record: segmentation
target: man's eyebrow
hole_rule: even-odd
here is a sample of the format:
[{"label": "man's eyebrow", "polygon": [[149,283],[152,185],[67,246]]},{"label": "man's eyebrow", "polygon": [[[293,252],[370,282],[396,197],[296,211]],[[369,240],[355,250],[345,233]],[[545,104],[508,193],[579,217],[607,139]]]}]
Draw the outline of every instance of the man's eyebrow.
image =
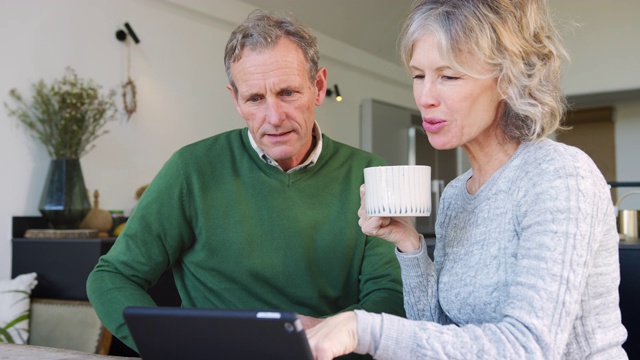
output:
[{"label": "man's eyebrow", "polygon": [[262,93],[258,92],[244,93],[242,93],[240,91],[239,96],[244,99],[247,98],[258,97],[262,96]]}]

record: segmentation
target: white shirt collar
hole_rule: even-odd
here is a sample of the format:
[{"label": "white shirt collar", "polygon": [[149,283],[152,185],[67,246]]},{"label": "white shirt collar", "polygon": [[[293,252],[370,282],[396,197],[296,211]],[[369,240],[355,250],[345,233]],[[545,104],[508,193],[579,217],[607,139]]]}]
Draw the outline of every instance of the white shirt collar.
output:
[{"label": "white shirt collar", "polygon": [[[297,170],[312,166],[316,163],[321,153],[322,149],[322,134],[319,125],[315,121],[313,131],[313,136],[316,140],[316,145],[305,161],[299,165],[287,171],[288,174]],[[251,144],[254,149],[262,160],[271,165],[282,169],[277,162],[267,155],[263,150],[259,148],[252,136],[249,130],[247,133]]]}]

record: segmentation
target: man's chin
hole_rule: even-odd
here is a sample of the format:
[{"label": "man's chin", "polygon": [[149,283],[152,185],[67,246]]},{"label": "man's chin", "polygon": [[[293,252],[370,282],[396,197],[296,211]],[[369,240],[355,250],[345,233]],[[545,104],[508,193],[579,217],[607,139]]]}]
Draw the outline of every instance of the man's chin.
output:
[{"label": "man's chin", "polygon": [[267,155],[272,159],[280,163],[281,162],[292,161],[293,157],[293,155],[288,153],[278,152],[266,152]]}]

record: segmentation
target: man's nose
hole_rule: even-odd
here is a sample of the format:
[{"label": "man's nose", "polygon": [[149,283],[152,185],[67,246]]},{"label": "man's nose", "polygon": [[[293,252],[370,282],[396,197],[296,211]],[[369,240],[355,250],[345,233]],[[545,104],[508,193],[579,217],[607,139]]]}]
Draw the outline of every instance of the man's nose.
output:
[{"label": "man's nose", "polygon": [[267,111],[266,116],[268,123],[276,125],[282,122],[285,118],[283,108],[281,102],[277,99],[267,99]]}]

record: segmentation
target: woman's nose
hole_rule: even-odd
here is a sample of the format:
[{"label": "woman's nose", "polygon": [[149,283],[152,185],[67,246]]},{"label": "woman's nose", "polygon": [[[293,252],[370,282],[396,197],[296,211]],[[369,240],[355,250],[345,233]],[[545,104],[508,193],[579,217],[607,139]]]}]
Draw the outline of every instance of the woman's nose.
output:
[{"label": "woman's nose", "polygon": [[435,85],[425,81],[418,85],[414,86],[414,92],[415,100],[418,106],[425,108],[436,106],[438,106],[440,102],[438,94]]}]

